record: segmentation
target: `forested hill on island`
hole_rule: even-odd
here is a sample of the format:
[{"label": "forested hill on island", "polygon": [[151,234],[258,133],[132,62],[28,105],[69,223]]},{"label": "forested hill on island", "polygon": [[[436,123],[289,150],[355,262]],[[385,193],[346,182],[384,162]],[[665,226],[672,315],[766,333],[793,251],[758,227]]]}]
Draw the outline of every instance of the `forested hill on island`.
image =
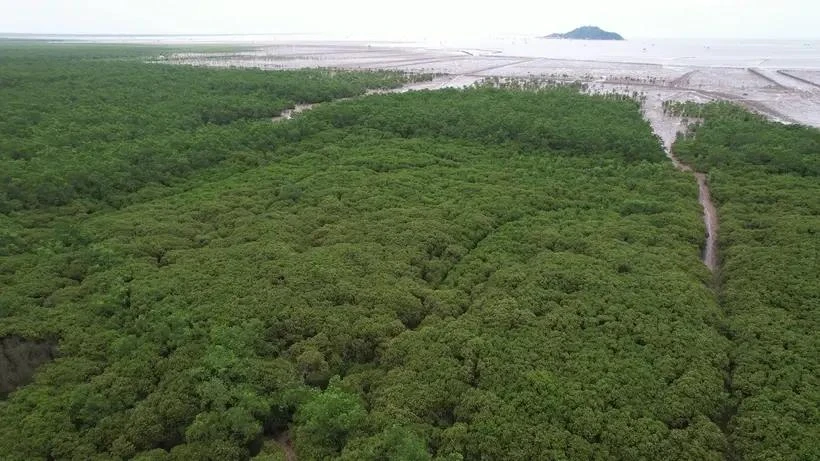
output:
[{"label": "forested hill on island", "polygon": [[583,26],[566,33],[554,33],[540,38],[549,39],[564,39],[587,40],[625,40],[620,34],[603,30],[601,28],[594,26]]}]

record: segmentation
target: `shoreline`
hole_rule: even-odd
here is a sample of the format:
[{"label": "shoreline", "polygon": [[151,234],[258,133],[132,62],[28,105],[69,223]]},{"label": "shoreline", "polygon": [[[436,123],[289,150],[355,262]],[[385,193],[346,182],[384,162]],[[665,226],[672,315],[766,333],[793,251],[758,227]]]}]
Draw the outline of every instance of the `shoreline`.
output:
[{"label": "shoreline", "polygon": [[[474,47],[448,47],[430,48],[409,43],[393,46],[384,43],[363,45],[350,42],[311,42],[289,41],[275,44],[254,46],[252,50],[230,53],[187,53],[171,55],[160,60],[165,63],[212,67],[243,67],[267,70],[281,70],[305,68],[329,68],[353,70],[389,70],[445,76],[452,80],[444,87],[463,87],[485,78],[536,79],[564,82],[577,82],[605,91],[650,94],[669,100],[686,100],[697,94],[699,99],[732,101],[776,121],[820,127],[820,44],[804,57],[811,66],[779,66],[776,60],[755,58],[740,67],[735,61],[706,63],[711,65],[663,61],[647,63],[632,60],[624,55],[607,55],[611,43],[630,43],[531,39],[519,48],[511,50],[482,47],[483,43],[473,43]],[[546,43],[558,43],[541,49],[543,55],[557,46],[564,55],[578,50],[582,54],[570,58],[558,56],[540,56],[536,52],[528,53],[528,46],[539,47]]]}]

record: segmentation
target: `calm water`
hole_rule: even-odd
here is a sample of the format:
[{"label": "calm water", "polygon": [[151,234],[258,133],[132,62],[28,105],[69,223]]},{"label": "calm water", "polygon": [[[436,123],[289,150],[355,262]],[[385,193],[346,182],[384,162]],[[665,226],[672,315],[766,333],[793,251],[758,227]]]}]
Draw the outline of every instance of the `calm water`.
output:
[{"label": "calm water", "polygon": [[666,65],[779,68],[820,70],[820,40],[808,41],[711,40],[701,39],[639,39],[623,41],[596,41],[550,40],[523,37],[464,42],[453,41],[441,44],[456,48],[473,46],[477,48],[497,50],[507,55],[564,59],[648,63]]},{"label": "calm water", "polygon": [[488,38],[457,38],[443,39],[398,37],[394,41],[375,40],[349,35],[303,34],[272,34],[266,35],[18,35],[10,37],[93,42],[146,43],[169,44],[190,44],[221,43],[261,45],[294,42],[319,42],[339,44],[410,47],[462,50],[480,54],[500,54],[513,56],[602,61],[647,63],[664,65],[777,68],[782,69],[803,69],[820,70],[820,40],[785,41],[761,40],[656,39],[638,39],[615,42],[558,40],[548,40],[527,36],[503,36]]}]

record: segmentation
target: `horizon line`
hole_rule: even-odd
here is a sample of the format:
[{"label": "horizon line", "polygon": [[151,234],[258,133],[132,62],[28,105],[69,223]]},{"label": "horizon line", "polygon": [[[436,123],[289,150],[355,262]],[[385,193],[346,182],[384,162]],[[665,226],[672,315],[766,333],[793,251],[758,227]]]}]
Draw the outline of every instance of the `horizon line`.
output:
[{"label": "horizon line", "polygon": [[[356,36],[358,40],[389,41],[396,41],[395,37],[387,39],[383,34],[374,33],[368,38],[360,38],[363,36],[342,32],[249,32],[231,33],[224,32],[214,33],[159,33],[155,32],[147,33],[69,32],[10,32],[0,31],[0,38],[16,36],[80,37],[218,37],[283,36],[308,35],[330,35],[335,40],[339,36]],[[820,37],[784,38],[766,37],[762,36],[730,37],[684,36],[627,36],[624,41],[638,40],[745,40],[792,41],[820,41]],[[517,36],[523,38],[541,38],[543,33],[526,33],[504,32],[499,31],[494,33],[470,33],[450,35],[446,37],[433,34],[424,34],[418,35],[404,34],[406,39],[451,39],[489,38],[495,35],[502,35]]]}]

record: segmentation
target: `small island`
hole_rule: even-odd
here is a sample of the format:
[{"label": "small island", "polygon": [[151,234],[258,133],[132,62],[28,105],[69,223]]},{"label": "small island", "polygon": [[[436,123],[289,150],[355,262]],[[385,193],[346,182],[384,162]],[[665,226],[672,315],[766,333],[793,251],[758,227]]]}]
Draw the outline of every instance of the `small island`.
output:
[{"label": "small island", "polygon": [[539,38],[552,39],[563,39],[586,40],[625,40],[620,34],[612,32],[605,31],[595,26],[584,26],[575,29],[567,33],[556,33],[541,37]]}]

